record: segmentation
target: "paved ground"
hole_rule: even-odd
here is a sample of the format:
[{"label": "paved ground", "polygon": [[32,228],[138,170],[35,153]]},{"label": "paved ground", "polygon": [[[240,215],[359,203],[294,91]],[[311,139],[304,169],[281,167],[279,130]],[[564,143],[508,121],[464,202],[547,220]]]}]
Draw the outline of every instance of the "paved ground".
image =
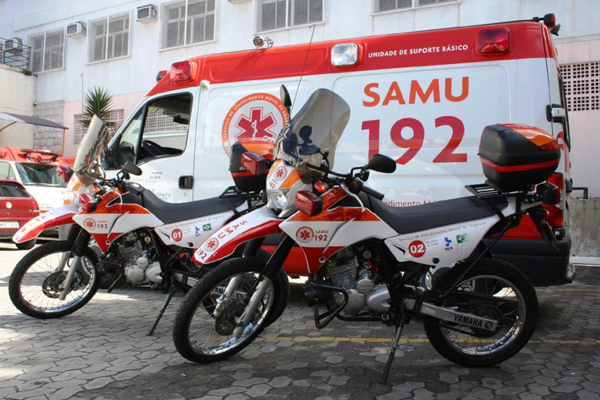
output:
[{"label": "paved ground", "polygon": [[164,299],[161,293],[145,290],[122,289],[111,295],[101,290],[86,307],[67,317],[56,320],[36,320],[19,313],[8,300],[7,283],[12,267],[25,253],[14,249],[9,243],[0,243],[0,398],[9,399],[193,399],[245,399],[252,398],[289,399],[404,399],[600,399],[600,266],[579,266],[577,281],[572,285],[539,289],[541,316],[538,329],[529,344],[516,356],[496,368],[472,369],[457,366],[440,357],[427,342],[419,324],[411,324],[406,330],[387,385],[379,385],[393,331],[379,324],[349,324],[336,321],[322,331],[314,329],[311,311],[305,306],[298,289],[293,290],[291,304],[282,317],[245,351],[225,362],[208,365],[197,365],[184,361],[173,348],[170,330],[174,313],[181,299],[176,297],[153,337],[145,336]]}]

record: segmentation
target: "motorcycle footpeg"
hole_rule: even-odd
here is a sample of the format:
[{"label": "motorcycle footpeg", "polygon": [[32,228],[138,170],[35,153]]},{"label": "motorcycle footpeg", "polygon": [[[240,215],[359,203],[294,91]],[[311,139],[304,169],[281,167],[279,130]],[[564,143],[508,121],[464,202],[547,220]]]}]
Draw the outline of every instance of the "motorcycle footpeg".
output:
[{"label": "motorcycle footpeg", "polygon": [[121,266],[120,264],[104,260],[99,261],[99,272],[103,275],[109,274],[114,272],[118,270]]}]

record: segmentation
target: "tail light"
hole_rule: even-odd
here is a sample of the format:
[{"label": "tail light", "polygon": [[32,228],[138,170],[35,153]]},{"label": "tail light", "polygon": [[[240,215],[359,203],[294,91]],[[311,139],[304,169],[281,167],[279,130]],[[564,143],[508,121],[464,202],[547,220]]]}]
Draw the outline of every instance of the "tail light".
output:
[{"label": "tail light", "polygon": [[559,198],[557,204],[553,205],[544,205],[544,207],[548,212],[547,222],[549,223],[552,228],[560,228],[564,227],[564,212],[562,204],[565,191],[564,186],[564,181],[563,174],[559,173],[554,173],[548,180],[548,182],[558,187],[559,194]]},{"label": "tail light", "polygon": [[79,197],[79,203],[84,212],[89,213],[94,212],[96,208],[97,204],[97,203],[92,196],[88,195],[89,194],[81,193]]},{"label": "tail light", "polygon": [[294,205],[296,209],[305,214],[312,217],[321,213],[323,205],[322,198],[315,194],[311,192],[307,191],[299,191],[296,196]]},{"label": "tail light", "polygon": [[509,49],[510,30],[506,28],[488,28],[480,30],[477,34],[477,51],[482,54],[487,55],[506,53]]}]

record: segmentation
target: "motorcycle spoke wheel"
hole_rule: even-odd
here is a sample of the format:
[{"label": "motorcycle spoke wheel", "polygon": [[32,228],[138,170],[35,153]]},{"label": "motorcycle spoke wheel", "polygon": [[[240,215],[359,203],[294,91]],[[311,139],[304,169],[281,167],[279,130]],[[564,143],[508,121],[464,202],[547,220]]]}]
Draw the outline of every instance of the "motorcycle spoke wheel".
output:
[{"label": "motorcycle spoke wheel", "polygon": [[239,352],[253,341],[269,322],[273,322],[272,316],[279,316],[287,303],[288,291],[287,277],[285,281],[278,278],[267,283],[263,296],[259,300],[256,310],[246,325],[242,326],[241,319],[252,296],[258,288],[259,274],[264,264],[256,260],[244,258],[225,261],[201,279],[187,294],[177,313],[173,333],[175,347],[182,356],[191,361],[202,363],[208,363],[221,360]]},{"label": "motorcycle spoke wheel", "polygon": [[[429,322],[425,324],[426,333],[433,347],[444,357],[458,364],[470,367],[488,366],[499,363],[513,356],[527,343],[535,328],[538,312],[537,298],[534,289],[524,275],[510,264],[496,260],[482,260],[461,282],[443,305],[457,311],[494,319],[497,323],[496,329],[492,331],[480,328],[474,328],[463,324],[439,321],[439,323]],[[455,274],[450,273],[443,280],[445,284],[450,285]]]},{"label": "motorcycle spoke wheel", "polygon": [[[19,261],[12,273],[9,282],[9,292],[10,298],[15,307],[25,314],[39,319],[56,318],[70,314],[83,306],[91,299],[98,289],[100,278],[96,268],[97,258],[94,252],[88,248],[80,260],[80,265],[76,267],[74,258],[70,253],[73,247],[73,242],[67,241],[57,241],[42,245],[32,251]],[[65,287],[65,283],[69,270],[75,267],[74,278],[63,301],[59,299],[60,295]],[[61,270],[59,266],[62,259],[66,259],[65,267]]]}]

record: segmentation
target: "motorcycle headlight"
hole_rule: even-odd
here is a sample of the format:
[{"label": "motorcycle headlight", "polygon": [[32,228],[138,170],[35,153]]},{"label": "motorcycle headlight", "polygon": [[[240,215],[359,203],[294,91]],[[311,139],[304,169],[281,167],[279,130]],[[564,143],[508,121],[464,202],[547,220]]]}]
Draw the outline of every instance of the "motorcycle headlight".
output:
[{"label": "motorcycle headlight", "polygon": [[272,209],[279,210],[283,210],[287,205],[289,189],[279,189],[275,190],[268,190],[267,195],[268,193],[268,207]]}]

